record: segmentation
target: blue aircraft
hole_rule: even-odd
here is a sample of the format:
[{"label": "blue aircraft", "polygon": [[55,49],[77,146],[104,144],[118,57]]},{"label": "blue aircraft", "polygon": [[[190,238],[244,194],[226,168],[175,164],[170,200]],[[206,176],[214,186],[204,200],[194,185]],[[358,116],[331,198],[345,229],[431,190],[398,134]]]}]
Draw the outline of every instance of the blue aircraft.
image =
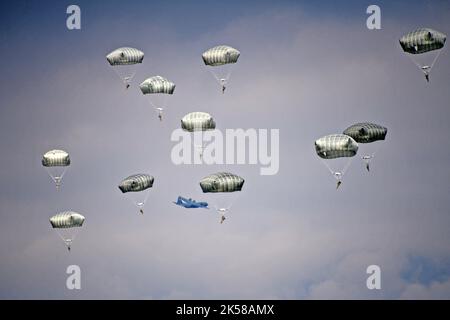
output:
[{"label": "blue aircraft", "polygon": [[177,200],[177,202],[172,202],[175,204],[181,206],[185,208],[202,208],[209,209],[208,207],[208,203],[206,202],[198,202],[190,198],[188,199],[179,196]]}]

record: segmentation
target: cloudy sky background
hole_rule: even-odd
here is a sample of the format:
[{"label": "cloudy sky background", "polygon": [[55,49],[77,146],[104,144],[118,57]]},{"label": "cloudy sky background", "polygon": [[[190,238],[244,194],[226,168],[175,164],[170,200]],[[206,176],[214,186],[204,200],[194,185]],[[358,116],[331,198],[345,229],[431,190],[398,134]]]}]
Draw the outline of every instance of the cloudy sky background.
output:
[{"label": "cloudy sky background", "polygon": [[[82,30],[68,31],[65,24],[68,2],[18,1],[14,4],[1,4],[0,40],[2,80],[0,118],[1,177],[0,196],[0,298],[206,299],[231,298],[317,299],[354,298],[373,299],[450,298],[450,182],[449,101],[450,65],[448,48],[444,50],[432,73],[429,85],[398,45],[398,37],[423,25],[450,34],[450,5],[445,1],[412,1],[378,2],[382,12],[382,30],[371,31],[366,28],[366,8],[372,2],[358,1],[309,3],[272,1],[169,1],[109,1],[77,1],[82,10]],[[172,130],[180,126],[180,118],[192,110],[212,113],[219,128],[271,128],[280,129],[280,170],[276,176],[260,176],[258,165],[176,166],[170,160]],[[368,175],[361,161],[355,158],[340,190],[335,191],[335,182],[314,152],[314,140],[324,135],[340,132],[352,123],[366,120],[384,125],[390,129]],[[144,62],[138,69],[134,85],[153,75],[161,74],[178,84],[162,124],[136,86],[126,90],[104,58],[107,53],[120,46],[138,47],[145,52]],[[227,221],[222,226],[213,210],[185,210],[170,203],[179,195],[203,199],[198,181],[212,172],[231,171],[245,178],[245,186]],[[230,44],[242,52],[224,96],[201,60],[201,52],[217,44]],[[142,217],[116,187],[122,178],[137,172],[147,172],[155,176],[155,184]],[[69,209],[82,213],[87,219],[69,254],[47,220],[52,214]],[[72,163],[58,193],[40,162],[44,151],[60,147],[70,152]],[[82,290],[67,291],[65,268],[74,263],[82,269]],[[366,289],[366,267],[374,263],[382,267],[382,290]]]}]

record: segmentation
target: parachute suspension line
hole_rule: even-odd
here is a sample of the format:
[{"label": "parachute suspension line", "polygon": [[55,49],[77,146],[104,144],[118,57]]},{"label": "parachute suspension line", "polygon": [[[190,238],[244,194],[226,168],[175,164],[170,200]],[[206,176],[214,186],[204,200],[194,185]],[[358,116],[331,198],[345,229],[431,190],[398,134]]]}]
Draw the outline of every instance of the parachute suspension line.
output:
[{"label": "parachute suspension line", "polygon": [[155,106],[157,105],[150,100],[150,104],[156,111],[158,108],[158,106]]},{"label": "parachute suspension line", "polygon": [[[225,219],[225,214],[230,210],[234,203],[235,202],[240,198],[241,194],[241,193],[239,190],[237,196],[233,198],[233,202],[232,200],[227,207],[222,207],[221,209],[217,203],[213,205],[215,209],[221,216],[222,214],[221,221],[222,224]],[[234,192],[232,193],[237,193],[235,192]]]},{"label": "parachute suspension line", "polygon": [[60,176],[53,176],[49,168],[50,167],[46,167],[47,172],[51,178],[54,182],[56,186],[56,188],[58,191],[61,185],[62,179],[67,170],[67,165],[63,170]]},{"label": "parachute suspension line", "polygon": [[160,103],[155,102],[151,97],[148,99],[150,104],[154,109],[160,121],[162,121],[163,113],[165,105],[166,107],[167,102],[167,98],[168,98],[166,94],[162,94],[162,95]]},{"label": "parachute suspension line", "polygon": [[[199,154],[201,159],[203,157],[203,153],[205,148],[205,144],[203,141],[204,134],[203,131],[197,131],[193,133],[191,137],[191,144],[194,149],[194,153],[196,150]],[[200,136],[200,143],[196,143],[197,140],[199,136]],[[196,138],[197,136],[197,139]]]},{"label": "parachute suspension line", "polygon": [[362,160],[365,162],[367,171],[370,171],[370,163],[371,161],[375,156],[381,146],[381,143],[377,142],[375,142],[376,146],[372,152],[368,154],[363,154],[365,155],[361,156]]},{"label": "parachute suspension line", "polygon": [[227,208],[219,208],[216,206],[215,205],[216,209],[216,210],[221,216],[220,224],[224,224],[223,223],[226,219],[225,215],[228,211],[231,206],[231,205]]},{"label": "parachute suspension line", "polygon": [[425,65],[423,66],[420,64],[414,59],[412,54],[408,54],[408,55],[413,63],[426,75],[429,75],[430,72],[436,62],[442,51],[443,50],[438,50],[438,51],[434,58],[430,66]]},{"label": "parachute suspension line", "polygon": [[208,69],[209,71],[213,76],[216,80],[216,81],[222,88],[222,93],[224,93],[225,89],[226,80],[224,81],[218,77],[214,71],[209,67]]},{"label": "parachute suspension line", "polygon": [[80,228],[75,228],[75,230],[73,232],[72,236],[67,238],[63,236],[61,232],[60,232],[58,228],[56,228],[56,231],[59,237],[61,238],[68,248],[69,252],[70,251],[71,245],[75,239],[77,235],[79,230],[78,229]]},{"label": "parachute suspension line", "polygon": [[136,73],[136,71],[134,71],[129,77],[125,77],[125,78],[127,81],[131,81],[134,77]]},{"label": "parachute suspension line", "polygon": [[61,175],[59,183],[60,183],[67,170],[67,167],[64,167],[63,171]]},{"label": "parachute suspension line", "polygon": [[378,144],[377,145],[372,153],[370,154],[371,158],[374,158],[375,156],[378,152],[382,144],[381,145],[380,141],[374,143]]},{"label": "parachute suspension line", "polygon": [[350,157],[342,171],[342,175],[344,175],[348,169],[353,159],[353,157]]},{"label": "parachute suspension line", "polygon": [[341,181],[342,178],[345,174],[349,167],[353,159],[353,157],[349,157],[349,159],[342,170],[340,171],[336,171],[332,170],[332,169],[324,159],[320,158],[321,160],[328,169],[332,175],[337,179],[335,180]]},{"label": "parachute suspension line", "polygon": [[142,202],[138,202],[134,201],[131,197],[128,197],[128,198],[133,205],[137,206],[141,214],[144,214],[143,209],[149,197],[150,193],[148,189],[147,190],[143,190],[147,193],[145,197]]},{"label": "parachute suspension line", "polygon": [[232,202],[230,202],[229,206],[225,209],[227,209],[227,211],[231,209],[231,208],[234,204],[234,202],[235,202],[239,199],[241,195],[241,191],[238,191],[238,193],[236,197],[234,197]]},{"label": "parachute suspension line", "polygon": [[[232,71],[232,65],[229,65],[227,70],[228,70],[226,74],[225,78],[223,78],[225,80],[224,85],[228,83],[231,77]],[[221,80],[222,83],[222,78]]]},{"label": "parachute suspension line", "polygon": [[201,144],[197,144],[193,141],[192,140],[194,140],[195,139],[191,139],[191,145],[193,147],[194,151],[194,152],[198,152],[200,156],[200,158],[202,158],[204,149],[203,143]]},{"label": "parachute suspension line", "polygon": [[80,228],[78,227],[76,228],[75,229],[71,240],[74,241],[76,237],[78,234]]},{"label": "parachute suspension line", "polygon": [[[231,70],[231,65],[229,65],[227,69],[227,72],[224,78],[218,79],[219,83],[222,84],[227,84],[231,76],[232,68]],[[217,77],[216,78],[217,80]]]},{"label": "parachute suspension line", "polygon": [[333,171],[326,161],[325,160],[321,158],[321,160],[323,163],[327,168],[333,176],[337,181],[337,184],[336,189],[338,189],[342,182],[341,180],[342,174],[341,172],[337,172]]},{"label": "parachute suspension line", "polygon": [[231,77],[232,70],[231,67],[230,67],[227,74],[225,80],[226,78],[227,83]]},{"label": "parachute suspension line", "polygon": [[160,106],[159,104],[154,102],[150,99],[150,104],[155,110],[159,110],[159,109],[163,110],[164,108],[165,103],[166,105],[165,101],[166,103],[165,99],[162,100],[164,100],[162,104]]},{"label": "parachute suspension line", "polygon": [[67,240],[66,241],[66,237],[65,239],[64,237],[60,232],[57,228],[56,231],[58,235],[63,241],[65,244]]},{"label": "parachute suspension line", "polygon": [[150,193],[148,191],[147,194],[144,199],[141,203],[137,203],[137,204],[140,209],[142,214],[143,208],[148,199]]},{"label": "parachute suspension line", "polygon": [[422,71],[423,71],[423,69],[421,65],[417,62],[415,61],[412,55],[413,54],[408,54],[409,57],[414,64]]},{"label": "parachute suspension line", "polygon": [[429,69],[431,72],[431,70],[436,62],[442,51],[443,50],[438,50],[438,52],[431,65]]},{"label": "parachute suspension line", "polygon": [[202,145],[196,145],[194,142],[194,150],[198,150],[197,151],[199,154],[201,159],[203,157],[203,153],[204,149],[203,143]]},{"label": "parachute suspension line", "polygon": [[113,68],[113,69],[116,74],[126,86],[127,90],[129,88],[130,84],[136,73],[136,71],[135,71],[129,76],[123,76],[115,69],[117,68]]},{"label": "parachute suspension line", "polygon": [[208,71],[211,73],[218,83],[219,83],[221,82],[219,78],[212,69],[211,67],[208,67]]},{"label": "parachute suspension line", "polygon": [[224,93],[227,83],[228,83],[232,73],[231,66],[228,66],[227,71],[227,72],[224,78],[219,78],[219,76],[213,71],[211,67],[208,68],[209,71],[214,77],[218,83],[222,88],[222,93]]},{"label": "parachute suspension line", "polygon": [[326,161],[322,158],[320,158],[322,162],[330,172],[332,175],[335,175],[335,171],[333,171]]}]

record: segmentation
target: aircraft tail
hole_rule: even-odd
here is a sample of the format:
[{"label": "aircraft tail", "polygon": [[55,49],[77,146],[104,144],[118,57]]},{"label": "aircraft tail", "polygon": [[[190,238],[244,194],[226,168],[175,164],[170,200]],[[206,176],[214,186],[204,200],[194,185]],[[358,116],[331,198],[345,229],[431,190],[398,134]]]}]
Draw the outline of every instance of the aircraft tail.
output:
[{"label": "aircraft tail", "polygon": [[179,196],[176,202],[172,202],[177,205],[181,205],[182,203],[181,197]]}]

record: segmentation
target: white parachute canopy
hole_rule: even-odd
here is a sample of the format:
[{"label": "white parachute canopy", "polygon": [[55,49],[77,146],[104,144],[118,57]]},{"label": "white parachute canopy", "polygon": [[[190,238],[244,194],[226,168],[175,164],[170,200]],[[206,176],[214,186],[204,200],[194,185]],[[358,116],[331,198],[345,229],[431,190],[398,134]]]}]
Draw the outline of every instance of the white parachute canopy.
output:
[{"label": "white parachute canopy", "polygon": [[354,139],[349,136],[341,134],[333,134],[331,135],[325,136],[315,141],[315,147],[317,155],[319,156],[324,164],[337,181],[337,189],[341,184],[344,176],[350,164],[352,159],[356,154],[358,150],[358,144]]},{"label": "white parachute canopy", "polygon": [[55,183],[57,191],[61,185],[62,179],[67,169],[71,162],[69,155],[66,151],[62,150],[55,150],[57,149],[48,151],[44,154],[42,160],[42,164],[46,169],[49,175]]},{"label": "white parachute canopy", "polygon": [[136,65],[141,64],[144,58],[144,53],[136,48],[126,47],[121,47],[110,52],[106,57],[107,60],[120,79],[124,82],[126,88],[129,88],[132,80],[136,73]]},{"label": "white parachute canopy", "polygon": [[222,89],[223,94],[230,79],[234,66],[237,62],[241,53],[236,49],[232,47],[225,45],[220,45],[209,49],[205,51],[202,55],[203,60],[208,69],[212,74]]},{"label": "white parachute canopy", "polygon": [[203,137],[203,133],[207,131],[211,131],[216,128],[216,124],[213,118],[209,113],[203,112],[192,112],[185,115],[181,120],[181,128],[185,131],[191,133],[191,143],[194,147],[194,150],[198,151],[201,157],[203,154],[204,146]]},{"label": "white parachute canopy", "polygon": [[172,96],[174,92],[176,85],[171,81],[161,76],[153,76],[143,81],[140,85],[141,92],[149,98],[150,103],[157,113],[160,120],[162,120],[162,115],[164,110],[167,106],[168,102],[168,98]]},{"label": "white parachute canopy", "polygon": [[237,199],[240,194],[245,181],[243,178],[231,173],[225,172],[217,172],[219,173],[212,174],[204,178],[200,182],[200,186],[203,192],[208,199],[208,203],[213,205],[218,213],[222,215],[221,224],[225,219],[225,215]]},{"label": "white parachute canopy", "polygon": [[55,230],[66,245],[69,251],[74,240],[79,230],[82,226],[85,220],[85,217],[78,213],[73,211],[65,211],[57,214],[53,216],[49,219],[52,227]]}]

